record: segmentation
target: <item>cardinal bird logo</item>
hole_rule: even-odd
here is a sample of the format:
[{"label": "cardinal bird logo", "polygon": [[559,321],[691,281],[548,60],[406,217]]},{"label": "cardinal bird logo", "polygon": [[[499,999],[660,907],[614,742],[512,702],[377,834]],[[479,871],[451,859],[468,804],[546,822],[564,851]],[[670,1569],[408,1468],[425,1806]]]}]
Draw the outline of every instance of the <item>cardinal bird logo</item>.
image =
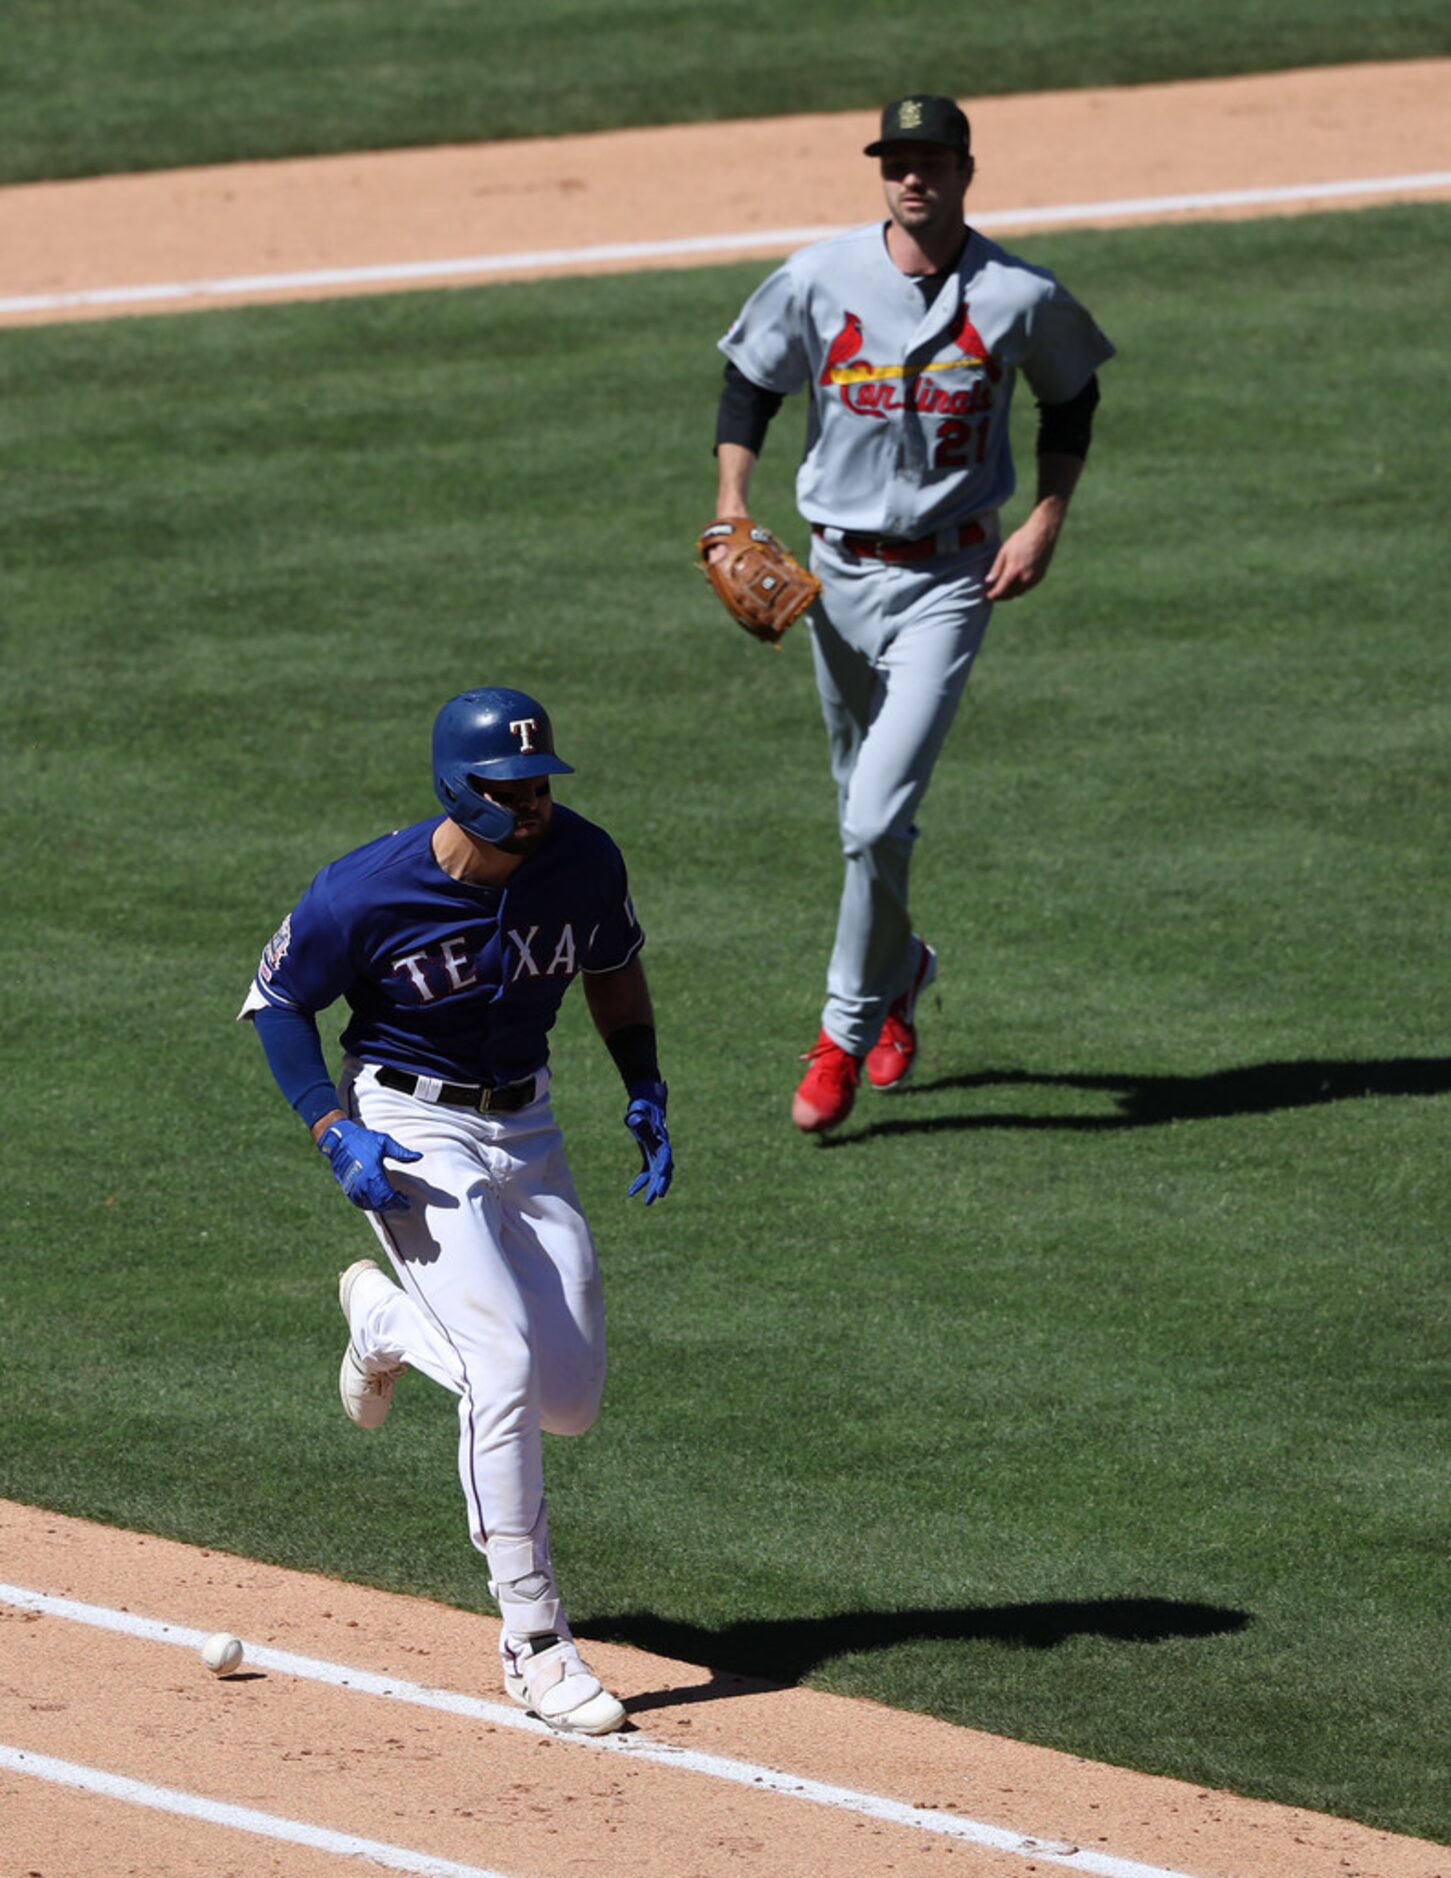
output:
[{"label": "cardinal bird logo", "polygon": [[[819,381],[822,386],[829,386],[836,382],[836,374],[860,353],[863,342],[863,329],[861,317],[847,310],[841,328],[830,343]],[[859,367],[868,362],[857,361]]]},{"label": "cardinal bird logo", "polygon": [[969,305],[964,301],[960,323],[950,341],[973,362],[984,366],[990,379],[994,382],[1001,381],[1002,368],[991,356],[986,345],[971,319]]},{"label": "cardinal bird logo", "polygon": [[[963,306],[961,322],[936,342],[939,348],[952,347],[954,356],[922,364],[874,364],[863,353],[863,322],[859,315],[845,310],[839,330],[829,342],[818,385],[835,390],[842,404],[855,414],[884,421],[903,409],[963,417],[992,408],[991,384],[1001,380],[1004,369],[995,362]],[[937,375],[956,375],[960,380],[976,367],[984,375],[949,390]]]}]

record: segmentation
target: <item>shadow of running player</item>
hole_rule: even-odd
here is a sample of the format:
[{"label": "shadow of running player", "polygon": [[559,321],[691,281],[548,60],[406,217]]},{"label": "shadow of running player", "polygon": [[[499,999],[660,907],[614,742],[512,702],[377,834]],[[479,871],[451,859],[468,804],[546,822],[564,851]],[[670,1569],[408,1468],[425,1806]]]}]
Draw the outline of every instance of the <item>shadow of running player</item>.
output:
[{"label": "shadow of running player", "polygon": [[[1451,1058],[1402,1058],[1361,1060],[1315,1059],[1270,1062],[1195,1075],[1063,1074],[1016,1069],[993,1069],[916,1081],[893,1097],[894,1114],[853,1132],[824,1140],[823,1146],[842,1146],[876,1136],[961,1130],[1029,1130],[1098,1133],[1164,1126],[1173,1123],[1250,1115],[1371,1097],[1427,1097],[1451,1092]],[[927,1094],[1020,1087],[1102,1092],[1115,1098],[1116,1113],[1089,1115],[1052,1115],[1012,1112],[920,1117],[903,1116],[896,1105]]]},{"label": "shadow of running player", "polygon": [[739,1623],[715,1630],[638,1611],[596,1619],[584,1627],[591,1638],[626,1644],[672,1659],[709,1666],[708,1683],[641,1695],[625,1704],[632,1715],[649,1709],[747,1694],[761,1688],[794,1685],[832,1657],[921,1641],[986,1641],[1023,1649],[1050,1650],[1077,1636],[1092,1635],[1130,1644],[1228,1635],[1243,1630],[1254,1618],[1245,1611],[1190,1601],[1145,1597],[1039,1602],[956,1609],[854,1612],[813,1619],[782,1618]]}]

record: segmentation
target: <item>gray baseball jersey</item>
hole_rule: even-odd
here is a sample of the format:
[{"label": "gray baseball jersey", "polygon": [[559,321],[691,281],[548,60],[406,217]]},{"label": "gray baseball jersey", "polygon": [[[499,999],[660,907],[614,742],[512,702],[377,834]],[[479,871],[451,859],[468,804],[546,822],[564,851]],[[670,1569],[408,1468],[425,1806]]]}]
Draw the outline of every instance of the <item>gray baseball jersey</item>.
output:
[{"label": "gray baseball jersey", "polygon": [[808,445],[797,476],[797,505],[807,522],[857,533],[916,538],[997,510],[1014,492],[1007,412],[1020,369],[1037,398],[1052,405],[1073,397],[1115,350],[1082,306],[1046,270],[1029,265],[972,229],[954,272],[927,305],[922,289],[892,263],[880,219],[794,253],[751,297],[719,347],[745,376],[763,389],[786,395],[809,386],[812,408]]}]

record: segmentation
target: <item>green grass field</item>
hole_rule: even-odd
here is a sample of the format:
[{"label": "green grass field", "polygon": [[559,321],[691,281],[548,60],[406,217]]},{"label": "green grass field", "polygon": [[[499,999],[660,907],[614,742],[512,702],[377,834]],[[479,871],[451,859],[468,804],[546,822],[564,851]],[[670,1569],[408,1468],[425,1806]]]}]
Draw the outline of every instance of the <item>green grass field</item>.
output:
[{"label": "green grass field", "polygon": [[889,16],[866,0],[800,0],[790,9],[752,0],[725,9],[694,0],[571,0],[542,7],[527,0],[495,0],[486,8],[456,0],[415,0],[404,15],[390,0],[303,0],[219,6],[212,0],[179,0],[162,10],[138,0],[10,0],[0,47],[0,93],[5,99],[0,182],[350,150],[608,129],[624,126],[877,107],[889,97],[921,88],[966,96],[1231,74],[1337,62],[1421,57],[1451,52],[1451,25],[1439,0],[1386,0],[1371,13],[1351,0],[1225,0],[1212,10],[1154,0],[1118,0],[1088,8],[1069,0],[1038,0],[1029,8],[976,11],[968,25],[929,0],[899,0]]},{"label": "green grass field", "polygon": [[[838,881],[831,799],[804,638],[771,657],[725,624],[688,554],[709,505],[717,335],[762,269],[751,266],[9,332],[0,341],[4,697],[7,1344],[0,1493],[23,1501],[481,1607],[484,1587],[456,1502],[452,1402],[414,1378],[379,1438],[360,1438],[337,1411],[335,1272],[369,1244],[233,1019],[262,944],[323,859],[431,808],[426,729],[443,696],[486,679],[538,691],[578,772],[560,793],[620,836],[648,934],[681,1169],[668,1203],[646,1214],[623,1197],[634,1163],[616,1078],[575,994],[557,1033],[557,1101],[606,1264],[614,1367],[599,1428],[547,1457],[564,1587],[582,1629],[722,1667],[866,1695],[1080,1753],[1441,1837],[1451,1828],[1436,1748],[1451,1607],[1446,1560],[1447,692],[1439,433],[1426,414],[1446,353],[1451,211],[1429,206],[1326,218],[1056,237],[1022,244],[1081,294],[1117,341],[1091,466],[1048,585],[1000,614],[925,810],[917,911],[944,964],[916,1088],[868,1102],[830,1145],[797,1138],[786,1109],[816,1019]],[[784,413],[763,463],[761,511],[789,533],[797,414]]]}]

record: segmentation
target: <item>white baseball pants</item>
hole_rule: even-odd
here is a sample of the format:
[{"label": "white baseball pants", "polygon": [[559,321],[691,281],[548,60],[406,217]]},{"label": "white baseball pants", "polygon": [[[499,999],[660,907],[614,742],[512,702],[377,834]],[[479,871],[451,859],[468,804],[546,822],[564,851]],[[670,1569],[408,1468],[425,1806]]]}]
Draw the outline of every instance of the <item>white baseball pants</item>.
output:
[{"label": "white baseball pants", "polygon": [[545,1548],[541,1433],[580,1435],[592,1425],[600,1407],[606,1367],[602,1285],[594,1245],[577,1196],[542,1074],[537,1100],[517,1113],[492,1115],[434,1104],[379,1086],[373,1067],[350,1060],[338,1087],[351,1116],[423,1154],[420,1162],[390,1165],[390,1179],[412,1202],[411,1211],[368,1216],[392,1263],[398,1286],[369,1285],[352,1320],[354,1348],[366,1369],[408,1364],[459,1396],[458,1466],[473,1544],[485,1553],[490,1535],[536,1533]]},{"label": "white baseball pants", "polygon": [[917,563],[893,564],[853,553],[817,537],[811,561],[824,589],[811,615],[814,663],[837,789],[845,874],[822,1023],[833,1042],[858,1057],[875,1045],[890,1003],[908,987],[918,959],[907,896],[917,814],[993,611],[983,591],[998,540]]}]

